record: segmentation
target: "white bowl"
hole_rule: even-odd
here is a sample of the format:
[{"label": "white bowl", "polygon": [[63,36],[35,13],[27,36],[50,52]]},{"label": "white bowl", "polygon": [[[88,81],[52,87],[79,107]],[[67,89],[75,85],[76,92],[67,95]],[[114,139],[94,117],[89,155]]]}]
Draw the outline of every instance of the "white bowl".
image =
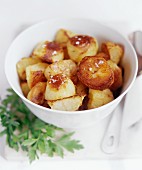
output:
[{"label": "white bowl", "polygon": [[[123,97],[130,89],[136,77],[137,69],[137,57],[135,52],[132,46],[127,39],[122,36],[121,34],[116,31],[93,20],[85,19],[52,19],[37,24],[27,29],[23,32],[14,40],[9,49],[7,53],[5,65],[5,70],[8,81],[13,89],[20,97],[29,109],[38,117],[44,121],[55,125],[64,128],[78,128],[87,126],[99,121],[111,113],[119,103]],[[124,82],[122,91],[120,95],[116,99],[109,103],[101,107],[94,109],[82,111],[75,111],[71,112],[67,111],[61,111],[49,109],[35,104],[24,97],[21,90],[16,69],[16,64],[22,57],[29,56],[32,50],[38,42],[45,40],[53,40],[56,31],[61,28],[68,29],[76,33],[83,34],[87,34],[96,37],[99,42],[99,44],[104,41],[111,41],[119,43],[124,45],[125,51],[124,56],[122,61],[122,65],[124,69]]]}]

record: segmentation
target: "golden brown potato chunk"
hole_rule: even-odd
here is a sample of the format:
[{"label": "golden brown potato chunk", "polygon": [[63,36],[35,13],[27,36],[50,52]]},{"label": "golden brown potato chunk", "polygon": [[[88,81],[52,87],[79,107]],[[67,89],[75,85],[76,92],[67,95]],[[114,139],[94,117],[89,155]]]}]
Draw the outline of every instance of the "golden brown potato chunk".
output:
[{"label": "golden brown potato chunk", "polygon": [[114,91],[115,91],[122,86],[123,83],[122,70],[118,65],[117,67],[117,63],[116,65],[113,61],[109,60],[107,62],[110,67],[113,71],[114,75],[114,82],[110,87],[111,90]]},{"label": "golden brown potato chunk", "polygon": [[62,29],[58,30],[58,32],[56,34],[55,38],[55,42],[62,44],[63,47],[65,47],[69,39],[70,38],[76,35],[75,34],[75,33],[72,32],[68,30]]},{"label": "golden brown potato chunk", "polygon": [[39,43],[35,48],[33,51],[32,56],[33,58],[37,58],[43,61],[43,62],[52,63],[56,61],[63,60],[64,56],[63,49],[61,45],[55,42],[44,41],[44,42]]},{"label": "golden brown potato chunk", "polygon": [[61,74],[56,74],[58,75],[51,76],[50,79],[48,79],[46,88],[45,97],[46,100],[56,100],[66,98],[72,96],[76,95],[75,94],[75,86],[71,80],[67,77],[66,76]]},{"label": "golden brown potato chunk", "polygon": [[32,88],[28,94],[27,98],[31,101],[37,104],[42,105],[44,102],[45,96],[46,82],[40,82],[38,83]]},{"label": "golden brown potato chunk", "polygon": [[98,49],[98,44],[96,39],[92,37],[85,35],[79,35],[75,36],[69,39],[68,44],[67,42],[67,47],[68,53],[71,59],[76,62],[80,62],[85,56],[93,56],[97,53]]},{"label": "golden brown potato chunk", "polygon": [[78,81],[76,85],[76,94],[80,96],[86,96],[87,94],[88,89],[87,86],[86,86],[79,81]]},{"label": "golden brown potato chunk", "polygon": [[82,102],[84,98],[82,95],[82,97],[77,95],[67,98],[65,98],[60,100],[52,101],[48,101],[48,103],[51,108],[52,109],[56,110],[69,111],[75,111],[79,109],[79,108],[82,104]]},{"label": "golden brown potato chunk", "polygon": [[28,85],[30,89],[37,83],[39,82],[43,82],[46,81],[46,77],[44,76],[44,72],[46,68],[48,65],[49,64],[43,63],[37,63],[39,64],[32,65],[27,67],[26,70],[26,77]]},{"label": "golden brown potato chunk", "polygon": [[59,43],[62,47],[63,49],[64,55],[64,59],[70,59],[67,48],[67,43],[69,39],[70,38],[76,35],[75,34],[75,33],[72,32],[68,30],[62,29],[58,30],[58,31],[55,37],[55,42]]},{"label": "golden brown potato chunk", "polygon": [[64,46],[63,49],[64,55],[64,59],[70,59],[70,57],[68,53],[67,46]]},{"label": "golden brown potato chunk", "polygon": [[110,57],[108,58],[114,62],[114,63],[118,64],[120,61],[123,55],[124,51],[122,46],[114,43],[112,42],[105,42],[107,43],[102,43],[101,50],[101,51],[105,53]]},{"label": "golden brown potato chunk", "polygon": [[99,53],[95,55],[95,57],[104,58],[105,60],[109,60],[110,59],[109,55],[105,54],[107,53],[100,52]]},{"label": "golden brown potato chunk", "polygon": [[50,77],[51,76],[53,76],[57,74],[63,74],[72,79],[74,75],[75,76],[76,76],[77,70],[77,65],[71,60],[60,60],[62,61],[55,62],[51,64],[46,68],[45,72],[45,76],[48,80]]},{"label": "golden brown potato chunk", "polygon": [[27,66],[35,64],[41,62],[39,59],[35,59],[30,57],[28,58],[24,57],[26,58],[22,58],[16,65],[17,71],[20,79],[25,81],[26,79],[26,72],[25,71]]},{"label": "golden brown potato chunk", "polygon": [[110,90],[111,89],[107,89],[100,91],[102,90],[97,90],[89,89],[89,93],[88,97],[89,97],[88,105],[88,109],[91,109],[99,107],[104,105],[110,102],[114,99],[113,94]]},{"label": "golden brown potato chunk", "polygon": [[50,108],[50,107],[47,102],[47,100],[44,100],[43,104],[42,105],[43,107]]},{"label": "golden brown potato chunk", "polygon": [[21,82],[20,85],[23,93],[26,98],[30,90],[28,85],[27,82]]},{"label": "golden brown potato chunk", "polygon": [[99,90],[103,90],[110,87],[114,81],[114,74],[112,70],[105,59],[96,57],[94,56],[88,56],[84,58],[82,58],[84,59],[80,62],[78,71],[77,75],[80,81],[88,87],[92,89]]},{"label": "golden brown potato chunk", "polygon": [[97,39],[88,35],[83,35],[77,34],[71,31],[63,29],[59,29],[57,32],[53,41],[43,41],[38,44],[33,50],[29,58],[22,58],[16,65],[17,70],[20,81],[21,90],[26,98],[35,103],[44,107],[49,108],[56,110],[71,111],[78,111],[96,108],[106,104],[110,102],[119,95],[123,82],[122,69],[120,62],[124,54],[124,49],[122,45],[109,41],[102,43],[100,47],[99,47]]}]

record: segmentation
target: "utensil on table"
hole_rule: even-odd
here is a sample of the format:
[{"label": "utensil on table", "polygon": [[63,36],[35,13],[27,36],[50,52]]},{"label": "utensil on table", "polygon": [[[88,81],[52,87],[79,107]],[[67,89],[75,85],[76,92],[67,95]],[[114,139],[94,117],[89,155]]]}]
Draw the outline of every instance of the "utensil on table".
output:
[{"label": "utensil on table", "polygon": [[118,147],[119,141],[120,132],[122,119],[122,114],[124,101],[125,99],[123,98],[119,105],[117,107],[113,112],[112,114],[113,114],[110,120],[109,125],[103,139],[101,147],[103,151],[104,152],[110,154],[115,152]]},{"label": "utensil on table", "polygon": [[[117,151],[119,144],[119,140],[121,128],[121,125],[126,128],[135,126],[137,124],[142,120],[142,70],[142,31],[137,31],[132,34],[131,35],[131,40],[134,47],[136,51],[138,58],[138,71],[137,78],[135,81],[133,86],[129,92],[123,100],[117,107],[113,113],[113,114],[106,132],[103,139],[101,147],[103,151],[104,152],[110,154],[114,153]],[[124,104],[124,99],[125,101],[124,109],[122,104]],[[123,121],[122,122],[122,117],[123,117]],[[123,116],[122,115],[123,112]]]}]

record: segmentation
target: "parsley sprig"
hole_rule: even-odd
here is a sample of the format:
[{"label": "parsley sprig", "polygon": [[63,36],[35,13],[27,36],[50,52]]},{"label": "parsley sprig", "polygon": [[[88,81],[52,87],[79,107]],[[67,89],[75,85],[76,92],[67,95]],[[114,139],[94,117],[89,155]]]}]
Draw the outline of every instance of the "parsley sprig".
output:
[{"label": "parsley sprig", "polygon": [[32,113],[26,106],[19,97],[12,89],[7,89],[8,93],[5,99],[1,102],[0,109],[0,120],[4,130],[0,132],[0,136],[6,135],[6,139],[7,143],[9,146],[17,151],[21,148],[23,151],[27,152],[30,162],[34,161],[34,160],[39,158],[39,154],[46,154],[50,157],[57,155],[63,158],[64,156],[64,150],[66,150],[73,153],[76,149],[77,150],[83,149],[83,147],[80,143],[80,141],[71,139],[71,138],[74,133],[74,132],[70,133],[66,133],[63,129],[57,127],[50,124],[48,124],[42,121],[32,114]]}]

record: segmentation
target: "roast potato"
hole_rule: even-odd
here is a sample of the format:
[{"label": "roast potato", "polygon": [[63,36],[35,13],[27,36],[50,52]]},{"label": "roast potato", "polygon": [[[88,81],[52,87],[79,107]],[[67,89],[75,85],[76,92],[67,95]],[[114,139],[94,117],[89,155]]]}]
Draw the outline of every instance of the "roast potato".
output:
[{"label": "roast potato", "polygon": [[110,59],[109,55],[105,54],[107,53],[100,52],[99,53],[95,55],[95,57],[104,58],[105,60],[109,60]]},{"label": "roast potato", "polygon": [[27,82],[21,82],[20,85],[23,93],[26,98],[30,90],[28,85]]},{"label": "roast potato", "polygon": [[122,46],[114,43],[112,42],[105,42],[107,43],[102,43],[101,50],[101,51],[105,53],[110,57],[108,58],[114,62],[114,63],[118,64],[120,61],[123,55],[124,51]]},{"label": "roast potato", "polygon": [[111,90],[114,91],[115,91],[122,86],[123,82],[122,71],[122,67],[121,69],[118,65],[117,67],[117,64],[110,60],[107,61],[107,62],[110,67],[113,71],[114,75],[114,81],[112,85],[110,87]]},{"label": "roast potato", "polygon": [[79,81],[78,81],[76,85],[76,94],[80,96],[86,96],[87,94],[88,88],[83,84]]},{"label": "roast potato", "polygon": [[98,44],[96,39],[92,37],[85,35],[78,35],[76,36],[75,36],[69,39],[68,44],[67,42],[67,47],[68,53],[71,59],[76,62],[78,63],[79,62],[86,56],[93,56],[97,53],[98,49]]},{"label": "roast potato", "polygon": [[16,65],[17,71],[20,79],[25,81],[26,79],[26,72],[25,71],[27,66],[35,64],[41,62],[39,59],[35,59],[30,57],[28,58],[25,57],[21,59]]},{"label": "roast potato", "polygon": [[79,109],[79,108],[82,104],[82,102],[84,98],[84,96],[80,97],[82,96],[75,95],[75,96],[70,97],[59,100],[53,101],[48,101],[48,105],[52,108],[51,109],[57,110],[68,111],[75,111]]},{"label": "roast potato", "polygon": [[55,38],[55,42],[59,43],[62,47],[63,49],[64,55],[64,59],[70,59],[67,48],[67,43],[69,39],[70,38],[76,35],[74,34],[76,33],[74,33],[69,30],[62,29],[58,30],[58,32],[56,34]]},{"label": "roast potato", "polygon": [[26,67],[26,77],[28,85],[30,89],[37,83],[39,82],[43,82],[46,81],[46,77],[44,76],[44,72],[46,68],[48,65],[49,64],[43,63],[40,63]]},{"label": "roast potato", "polygon": [[70,57],[68,53],[67,46],[65,46],[63,45],[64,58],[65,59],[70,59]]},{"label": "roast potato", "polygon": [[62,44],[63,47],[65,47],[69,39],[70,38],[76,35],[74,34],[76,33],[74,33],[69,30],[61,29],[57,31],[55,38],[55,42]]},{"label": "roast potato", "polygon": [[46,88],[45,97],[46,100],[56,100],[66,98],[72,96],[76,95],[75,94],[75,86],[71,80],[72,79],[70,79],[64,75],[60,74],[58,74],[53,76],[52,76],[48,79]]},{"label": "roast potato", "polygon": [[88,109],[90,109],[97,108],[106,104],[110,102],[114,99],[113,94],[110,90],[111,89],[107,89],[100,91],[102,90],[97,90],[89,89],[89,93],[88,98],[89,98],[88,105]]},{"label": "roast potato", "polygon": [[120,91],[123,84],[122,68],[120,65],[120,61],[122,58],[124,53],[124,49],[122,45],[108,41],[101,44],[99,48],[96,38],[86,35],[80,35],[64,29],[60,29],[56,34],[54,41],[43,41],[38,44],[33,50],[29,58],[23,58],[16,64],[18,75],[20,80],[20,84],[23,95],[33,102],[44,107],[49,108],[56,110],[73,111],[79,110],[84,110],[96,108],[106,104],[110,102],[120,94]]},{"label": "roast potato", "polygon": [[96,57],[94,56],[88,56],[84,58],[83,58],[79,65],[79,68],[77,74],[78,77],[81,82],[88,87],[97,90],[103,90],[110,87],[113,84],[114,80],[114,74],[112,70],[109,65],[108,65],[106,60],[103,58]]},{"label": "roast potato", "polygon": [[71,60],[60,60],[62,61],[55,62],[51,64],[46,68],[45,72],[45,76],[48,80],[50,77],[51,76],[53,76],[57,74],[64,74],[68,77],[72,79],[75,75],[76,76],[77,69],[77,65]]},{"label": "roast potato", "polygon": [[35,58],[37,58],[43,61],[43,62],[52,63],[56,61],[62,60],[64,57],[63,49],[61,45],[55,42],[44,41],[44,42],[39,43],[35,48],[32,53],[32,57]]},{"label": "roast potato", "polygon": [[32,101],[34,103],[41,105],[44,103],[45,96],[46,82],[38,82],[30,91],[28,94],[27,99],[28,97],[28,100]]}]

